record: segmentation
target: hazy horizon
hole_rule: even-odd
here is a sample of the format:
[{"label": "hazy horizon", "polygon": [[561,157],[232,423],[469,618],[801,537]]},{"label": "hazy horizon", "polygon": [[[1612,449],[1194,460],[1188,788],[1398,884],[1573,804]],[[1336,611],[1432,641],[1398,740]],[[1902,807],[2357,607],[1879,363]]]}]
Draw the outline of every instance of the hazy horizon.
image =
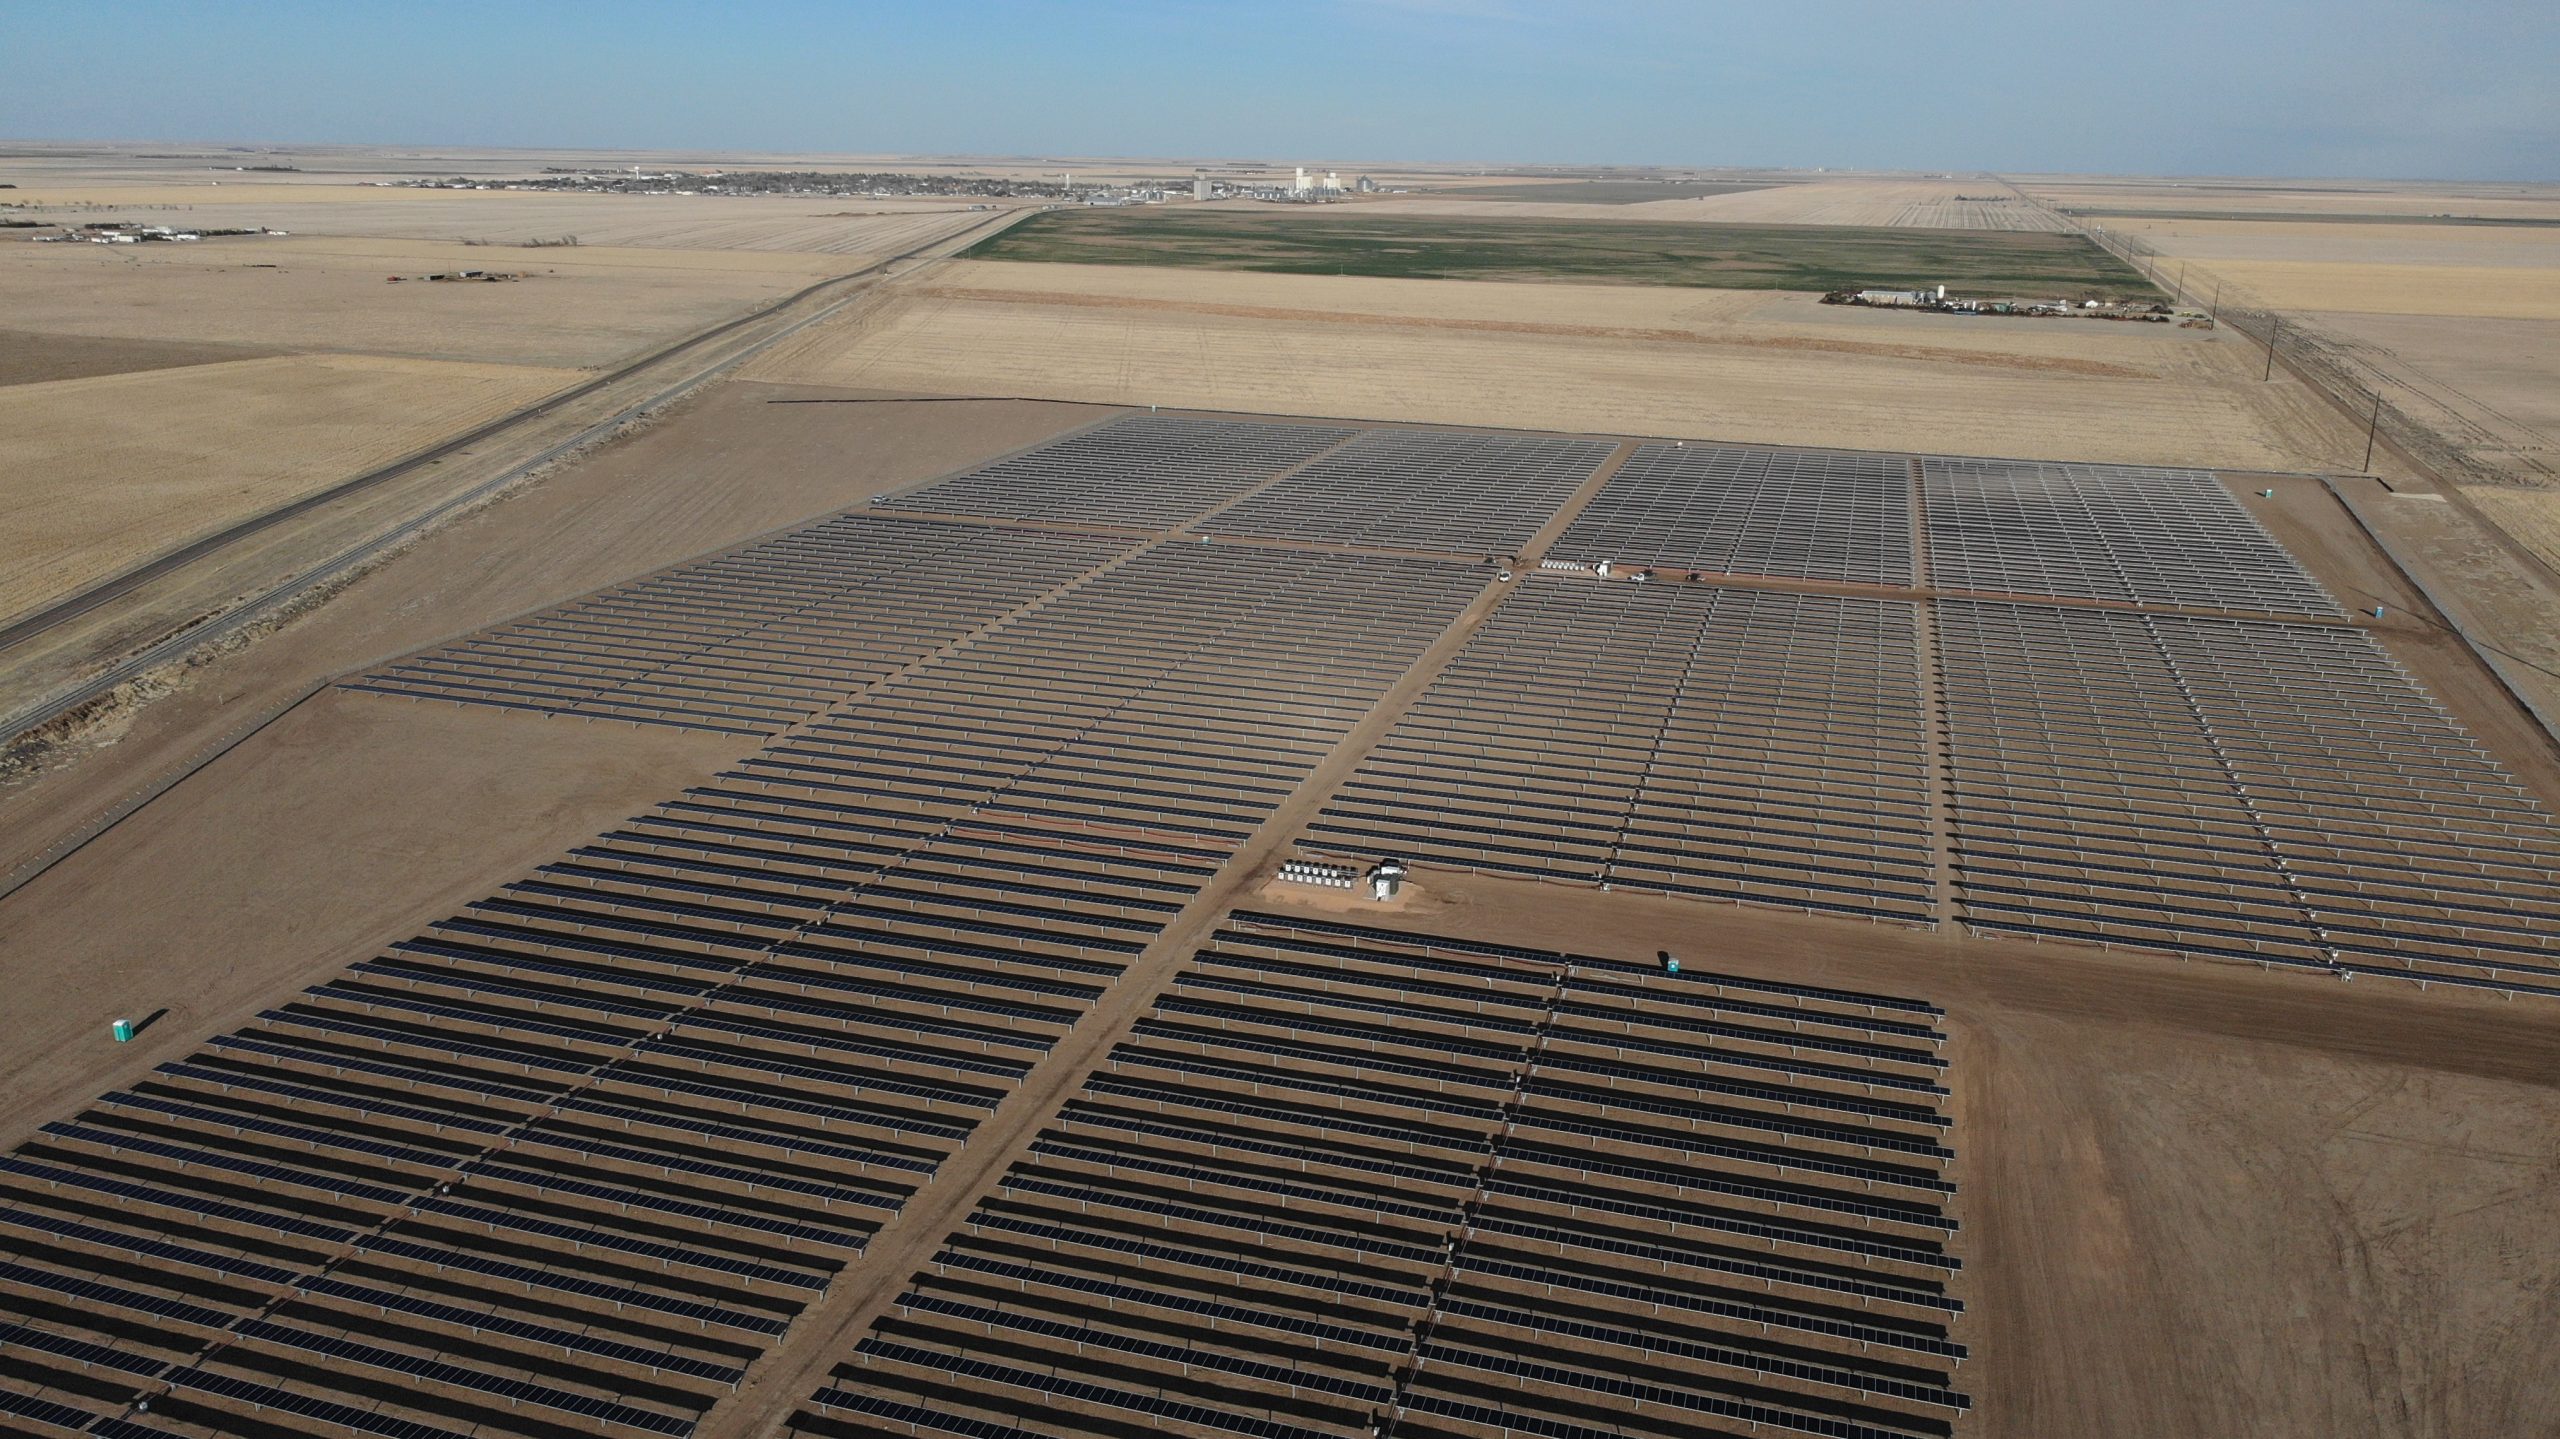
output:
[{"label": "hazy horizon", "polygon": [[530,10],[471,0],[430,8],[283,0],[244,15],[151,0],[104,0],[22,14],[0,59],[0,133],[32,140],[475,148],[1045,157],[1345,159],[1424,164],[1579,165],[2525,181],[2554,179],[2560,136],[2560,8],[2496,0],[2446,12],[2374,0],[2278,0],[2238,15],[2199,0],[2071,13],[2004,0],[1924,16],[1867,0],[1816,0],[1778,12],[1625,0],[1293,0],[1245,8],[1165,0],[1001,0],[966,10],[775,0],[736,13],[677,3]]}]

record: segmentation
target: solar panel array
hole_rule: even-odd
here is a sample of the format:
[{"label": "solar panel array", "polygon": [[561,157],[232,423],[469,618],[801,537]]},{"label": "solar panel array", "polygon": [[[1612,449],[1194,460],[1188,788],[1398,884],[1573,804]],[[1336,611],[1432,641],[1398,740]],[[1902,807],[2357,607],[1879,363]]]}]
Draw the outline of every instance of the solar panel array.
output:
[{"label": "solar panel array", "polygon": [[[0,1414],[76,1429],[114,1422],[148,1396],[151,1423],[266,1436],[276,1416],[389,1435],[687,1433],[1069,1028],[1482,585],[1473,570],[1301,553],[1171,545],[1115,567],[331,979],[0,1158]],[[1374,622],[1344,624],[1334,606],[1347,594]]]},{"label": "solar panel array", "polygon": [[1909,602],[1688,586],[1550,582],[1525,584],[1511,594],[1311,824],[1301,843],[1329,853],[1396,855],[1418,864],[1926,922],[1931,910],[1931,849],[1916,617]]},{"label": "solar panel array", "polygon": [[1727,446],[1653,444],[1640,447],[1582,511],[1550,552],[1555,558],[1729,574],[1904,585],[1914,582],[1910,463],[1900,456],[1736,448]]},{"label": "solar panel array", "polygon": [[1613,451],[1605,442],[1524,435],[1474,434],[1392,429],[1364,431],[1348,444],[1213,519],[1207,526],[1219,533],[1481,556],[1516,551],[1534,536]]},{"label": "solar panel array", "polygon": [[[437,650],[354,687],[757,736],[762,749],[0,1154],[0,1430],[145,1435],[687,1435],[867,1246],[1101,1000],[1484,589],[1481,565],[1238,543],[1235,536],[1468,555],[1517,548],[1612,452],[1605,443],[1150,417],[1125,419],[898,500],[959,518],[839,517]],[[799,1433],[1394,1435],[1414,1439],[1780,1431],[1871,1439],[1943,1439],[1961,1412],[1942,1016],[1921,1001],[1237,913],[1052,1115],[794,1419]],[[2560,991],[2560,825],[2362,633],[2340,625],[1549,577],[1522,580],[1300,837],[1310,848],[1519,876],[1928,923],[1946,824],[1960,913],[1979,930]],[[1928,472],[1929,545],[1943,586],[2285,612],[2335,608],[2209,476],[1953,460]],[[1896,459],[1651,446],[1607,486],[1562,553],[1821,581],[1909,581],[1908,466]],[[1163,530],[1242,498],[1201,542],[1061,533],[1067,523]]]},{"label": "solar panel array", "polygon": [[754,782],[862,803],[884,796],[967,806],[978,822],[1106,840],[1119,836],[1228,851],[1244,839],[1484,586],[1485,575],[1471,567],[1221,545],[1168,544],[1149,551],[761,752],[741,768]]},{"label": "solar panel array", "polygon": [[1129,540],[990,529],[982,526],[838,517],[733,552],[679,567],[401,661],[344,686],[354,690],[752,736],[770,735],[820,711],[1128,548]]},{"label": "solar panel array", "polygon": [[1939,1011],[1915,1001],[1240,913],[1194,959],[790,1420],[798,1435],[1235,1433],[1283,1438],[1730,1433],[1752,1428],[1876,1439],[1946,1436],[1970,1400],[1954,1387],[1953,1192]]},{"label": "solar panel array", "polygon": [[2560,824],[2363,633],[2343,628],[1945,601],[1940,609],[1960,895],[1966,920],[1978,929],[2252,959],[2340,972],[2382,971],[2560,986]]},{"label": "solar panel array", "polygon": [[374,1434],[686,1434],[1093,1002],[1211,871],[1198,855],[1128,845],[1104,854],[995,833],[964,835],[925,805],[819,803],[733,775],[635,820],[43,1133],[0,1161],[0,1298],[16,1322],[0,1333],[0,1410],[41,1406],[76,1428],[150,1398],[152,1417],[215,1433],[268,1435],[268,1410]]},{"label": "solar panel array", "polygon": [[968,473],[873,502],[902,511],[1015,520],[1049,520],[1161,530],[1181,524],[1352,437],[1350,430],[1318,426],[1220,420],[1153,414],[1128,416]]},{"label": "solar panel array", "polygon": [[1922,461],[1930,572],[1941,589],[2301,614],[2338,615],[2338,605],[2211,475],[2202,471],[2106,465],[1932,458]]}]

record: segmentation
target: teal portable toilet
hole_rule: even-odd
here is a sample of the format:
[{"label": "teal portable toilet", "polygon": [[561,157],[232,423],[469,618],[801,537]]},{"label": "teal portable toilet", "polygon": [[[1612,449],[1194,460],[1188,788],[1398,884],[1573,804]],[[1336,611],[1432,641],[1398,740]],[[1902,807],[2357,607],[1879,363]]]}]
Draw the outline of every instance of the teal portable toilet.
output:
[{"label": "teal portable toilet", "polygon": [[111,1029],[114,1040],[119,1043],[129,1042],[134,1036],[135,1032],[133,1022],[128,1019],[118,1019],[112,1022]]}]

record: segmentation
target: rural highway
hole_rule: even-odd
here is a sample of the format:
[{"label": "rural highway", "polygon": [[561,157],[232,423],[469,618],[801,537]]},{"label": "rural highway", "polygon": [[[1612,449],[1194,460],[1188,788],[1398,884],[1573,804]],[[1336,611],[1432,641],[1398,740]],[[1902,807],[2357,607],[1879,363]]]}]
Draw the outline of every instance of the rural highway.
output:
[{"label": "rural highway", "polygon": [[[1030,212],[1015,209],[824,281],[688,337],[404,458],[235,523],[0,628],[0,657],[34,638],[278,525],[425,468],[466,449],[548,417],[567,406],[662,368],[669,370],[666,382],[636,402],[346,550],[196,625],[185,627],[80,682],[0,718],[1,747],[202,646],[253,625],[555,459],[604,438],[641,415],[668,404],[839,309],[892,267],[935,251],[957,248]],[[741,348],[722,348],[718,342],[790,315],[788,319]]]}]

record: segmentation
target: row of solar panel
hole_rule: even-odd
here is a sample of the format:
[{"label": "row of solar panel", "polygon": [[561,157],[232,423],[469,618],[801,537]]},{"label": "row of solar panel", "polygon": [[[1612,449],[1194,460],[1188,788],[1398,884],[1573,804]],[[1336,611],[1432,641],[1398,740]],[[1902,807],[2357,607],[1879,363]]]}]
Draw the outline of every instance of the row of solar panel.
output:
[{"label": "row of solar panel", "polygon": [[1322,852],[1392,852],[1419,864],[1924,921],[1932,910],[1917,616],[1908,602],[1714,588],[1538,583],[1514,591],[1308,828],[1300,843]]},{"label": "row of solar panel", "polygon": [[[1239,914],[1051,1123],[791,1420],[797,1433],[868,1434],[928,1413],[940,1432],[1122,1435],[1173,1422],[1192,1432],[1366,1436],[1392,1415],[1458,1411],[1491,1398],[1514,1432],[1596,1433],[1730,1417],[1808,1432],[1941,1437],[1970,1402],[1950,1381],[1965,1349],[1952,1339],[1941,1119],[1933,1097],[1844,1120],[1872,1088],[1937,1097],[1936,1030],[1909,1001],[1284,919]],[[1654,1020],[1668,999],[1733,1018],[1714,1045]],[[1806,1034],[1905,1033],[1906,1042],[1799,1057]],[[1578,1059],[1605,1065],[1597,1083],[1562,1077]],[[1197,1025],[1197,992],[1218,995],[1214,1026]],[[1692,1079],[1734,1081],[1702,1104]]]}]

